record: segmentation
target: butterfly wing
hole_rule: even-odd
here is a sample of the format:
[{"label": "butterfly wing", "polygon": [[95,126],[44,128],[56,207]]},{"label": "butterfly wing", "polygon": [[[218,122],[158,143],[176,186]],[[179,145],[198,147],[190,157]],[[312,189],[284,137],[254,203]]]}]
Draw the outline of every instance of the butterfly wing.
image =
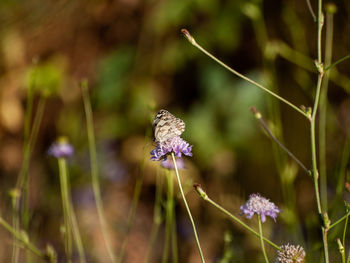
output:
[{"label": "butterfly wing", "polygon": [[177,118],[166,110],[161,110],[157,114],[153,123],[153,128],[154,140],[160,142],[162,142],[177,136],[179,136],[184,132],[185,128],[185,124],[181,119]]}]

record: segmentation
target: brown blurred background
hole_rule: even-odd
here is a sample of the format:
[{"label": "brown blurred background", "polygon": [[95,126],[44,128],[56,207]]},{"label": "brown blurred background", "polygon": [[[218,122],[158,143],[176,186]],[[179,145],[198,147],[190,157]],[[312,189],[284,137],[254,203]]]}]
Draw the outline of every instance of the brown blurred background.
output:
[{"label": "brown blurred background", "polygon": [[[85,118],[79,82],[88,78],[93,109],[103,200],[114,248],[117,254],[126,235],[127,221],[136,181],[140,172],[143,179],[141,196],[127,244],[125,262],[145,262],[153,218],[156,173],[163,173],[158,164],[149,160],[149,153],[154,145],[151,140],[151,124],[155,113],[163,107],[187,122],[183,136],[193,147],[193,158],[185,158],[187,167],[181,174],[198,229],[207,262],[260,262],[262,258],[258,240],[201,199],[191,188],[192,183],[199,182],[211,197],[236,215],[250,193],[259,192],[277,204],[283,211],[275,223],[270,219],[264,225],[265,234],[278,243],[302,243],[317,263],[319,235],[312,180],[284,153],[277,148],[259,126],[248,107],[255,106],[263,115],[273,132],[307,167],[311,167],[308,121],[295,111],[280,103],[257,88],[231,74],[193,47],[180,33],[180,28],[187,28],[201,45],[238,71],[265,85],[298,106],[312,107],[317,77],[313,62],[317,55],[316,42],[317,28],[307,7],[306,1],[182,0],[159,1],[155,0],[76,0],[72,1],[30,0],[1,0],[0,5],[0,205],[2,217],[11,222],[11,199],[8,193],[16,184],[23,157],[24,122],[28,88],[35,78],[34,115],[40,98],[45,97],[45,109],[29,167],[31,218],[29,232],[32,241],[44,248],[46,243],[53,244],[59,255],[59,260],[63,260],[64,249],[58,226],[63,223],[57,165],[55,160],[47,156],[47,148],[60,135],[66,135],[77,151],[69,163],[73,199],[89,262],[109,262],[100,230],[91,185]],[[340,174],[347,174],[348,139],[350,108],[350,79],[349,60],[332,69],[328,88],[327,119],[327,166],[331,216],[336,218],[342,214],[342,180]],[[179,246],[179,262],[200,262],[189,221],[180,196],[176,196],[177,227]],[[349,18],[350,1],[333,1],[339,11],[334,16],[334,37],[333,62],[350,53],[350,38]],[[12,239],[5,230],[0,230],[0,262],[10,262]],[[151,262],[161,262],[165,229],[160,228]],[[332,253],[337,254],[336,243],[330,242]],[[312,6],[316,11],[316,1],[311,1]],[[274,252],[270,247],[268,251],[272,257]],[[255,228],[255,222],[248,221]]]}]

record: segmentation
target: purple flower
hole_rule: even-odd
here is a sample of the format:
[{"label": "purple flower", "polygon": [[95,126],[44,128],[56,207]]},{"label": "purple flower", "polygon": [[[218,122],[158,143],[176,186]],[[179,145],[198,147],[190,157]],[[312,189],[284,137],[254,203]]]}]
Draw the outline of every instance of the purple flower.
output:
[{"label": "purple flower", "polygon": [[72,156],[74,152],[74,149],[72,145],[68,143],[66,139],[64,138],[59,138],[56,142],[51,145],[48,151],[48,154],[54,157],[59,158],[68,158]]},{"label": "purple flower", "polygon": [[243,215],[244,213],[249,220],[254,214],[255,213],[261,216],[261,221],[264,222],[266,221],[266,216],[270,216],[272,218],[276,221],[276,219],[277,215],[280,211],[276,205],[264,197],[257,193],[258,194],[252,194],[250,195],[248,200],[245,204],[240,207]]},{"label": "purple flower", "polygon": [[[172,160],[171,159],[167,159],[161,162],[161,166],[167,169],[175,169],[174,166],[174,164]],[[176,158],[176,164],[178,169],[181,170],[179,169],[183,169],[185,168],[185,164],[183,159],[181,158]]]},{"label": "purple flower", "polygon": [[194,146],[190,146],[185,140],[178,136],[170,139],[166,141],[161,142],[157,142],[156,148],[150,152],[151,156],[151,160],[155,161],[166,160],[166,155],[172,152],[174,152],[175,157],[181,157],[182,155],[183,154],[187,156],[192,156],[192,147]]},{"label": "purple flower", "polygon": [[303,263],[305,259],[306,254],[304,250],[301,246],[297,246],[286,244],[288,245],[283,245],[281,246],[281,250],[277,251],[276,260],[275,258],[275,263]]}]

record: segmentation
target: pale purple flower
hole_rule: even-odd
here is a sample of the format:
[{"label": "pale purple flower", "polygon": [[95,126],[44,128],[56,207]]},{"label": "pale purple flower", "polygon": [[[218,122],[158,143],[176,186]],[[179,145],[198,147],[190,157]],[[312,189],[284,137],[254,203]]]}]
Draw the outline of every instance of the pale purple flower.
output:
[{"label": "pale purple flower", "polygon": [[181,137],[177,136],[162,142],[157,142],[156,148],[150,152],[151,156],[151,160],[155,161],[166,160],[167,155],[173,152],[176,157],[181,157],[182,155],[183,154],[187,156],[192,156],[192,144],[191,146],[184,140]]},{"label": "pale purple flower", "polygon": [[242,214],[245,214],[248,219],[252,218],[252,217],[255,213],[259,215],[260,215],[262,223],[266,221],[266,216],[269,216],[275,220],[276,220],[277,215],[280,211],[276,205],[258,193],[256,194],[252,194],[250,195],[248,200],[245,204],[240,207]]},{"label": "pale purple flower", "polygon": [[72,156],[74,152],[74,149],[72,145],[70,144],[65,140],[58,140],[57,142],[53,143],[50,147],[48,151],[48,154],[54,157],[59,158],[68,158]]},{"label": "pale purple flower", "polygon": [[[174,164],[172,160],[172,159],[169,158],[161,162],[161,166],[167,169],[173,170],[174,168],[175,170],[174,165]],[[181,158],[176,158],[176,164],[178,169],[181,170],[185,168],[185,164],[183,159]]]},{"label": "pale purple flower", "polygon": [[297,246],[286,244],[288,245],[283,245],[281,246],[281,250],[277,251],[277,254],[275,259],[275,263],[301,263],[305,262],[305,258],[306,254],[304,250],[301,246]]}]

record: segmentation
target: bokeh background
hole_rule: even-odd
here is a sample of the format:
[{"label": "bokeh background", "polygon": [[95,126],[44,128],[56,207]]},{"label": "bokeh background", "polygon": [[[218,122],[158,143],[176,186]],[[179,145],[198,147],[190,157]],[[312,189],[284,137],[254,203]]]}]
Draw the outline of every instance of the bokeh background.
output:
[{"label": "bokeh background", "polygon": [[[186,168],[181,173],[207,262],[259,262],[263,260],[258,240],[201,199],[192,188],[192,183],[200,183],[211,197],[239,217],[240,207],[251,193],[259,192],[277,204],[283,210],[276,223],[269,219],[264,225],[265,234],[279,244],[290,243],[303,245],[314,262],[318,262],[321,243],[312,179],[279,149],[260,128],[249,108],[254,105],[261,112],[272,131],[307,167],[311,167],[308,121],[295,111],[248,83],[231,74],[191,45],[179,32],[186,27],[200,44],[238,71],[263,84],[297,105],[312,106],[316,85],[317,76],[313,61],[317,56],[316,42],[317,28],[305,1],[241,0],[222,1],[214,0],[76,0],[72,1],[30,0],[1,0],[0,5],[0,199],[1,216],[11,222],[11,199],[9,192],[16,184],[23,157],[24,121],[29,86],[35,86],[33,116],[41,100],[45,100],[44,112],[29,166],[30,217],[29,231],[30,239],[43,249],[48,242],[58,251],[60,261],[64,261],[64,249],[59,227],[63,223],[57,161],[46,154],[49,147],[61,134],[67,136],[77,151],[69,163],[73,199],[89,262],[109,262],[100,229],[92,192],[85,118],[79,81],[88,79],[93,110],[103,202],[116,255],[128,234],[125,262],[145,262],[152,224],[157,173],[164,173],[157,162],[149,161],[149,153],[153,148],[151,123],[156,112],[163,108],[184,120],[187,128],[182,136],[193,145],[193,158],[185,158]],[[343,213],[343,182],[348,170],[350,110],[350,77],[349,60],[332,69],[328,87],[327,118],[327,163],[330,218],[339,218]],[[350,1],[335,0],[333,61],[350,53]],[[176,194],[176,213],[179,250],[179,262],[200,262],[189,221],[180,196]],[[0,229],[0,262],[10,262],[13,241],[6,230]],[[135,186],[141,179],[142,183],[140,199],[130,233],[126,231]],[[161,262],[164,242],[164,225],[161,225],[150,262]],[[336,242],[331,239],[330,246],[334,258],[338,258]],[[330,238],[338,237],[340,232],[333,231]],[[245,220],[255,228],[256,220]],[[271,258],[275,252],[272,248],[267,248]],[[310,1],[316,11],[316,1]]]}]

